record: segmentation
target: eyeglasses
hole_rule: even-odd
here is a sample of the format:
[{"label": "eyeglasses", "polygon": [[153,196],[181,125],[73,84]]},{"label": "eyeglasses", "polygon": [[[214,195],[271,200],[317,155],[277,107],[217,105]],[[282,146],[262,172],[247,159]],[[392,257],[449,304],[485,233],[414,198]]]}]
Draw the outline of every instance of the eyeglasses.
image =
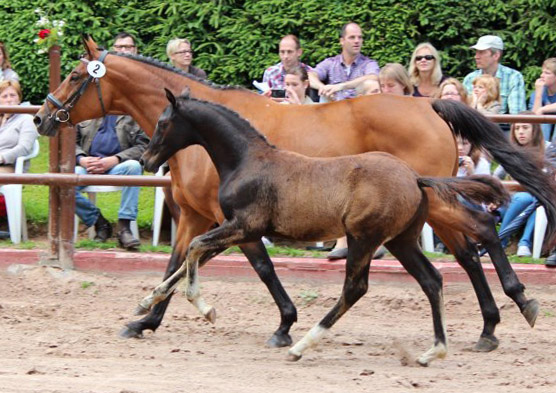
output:
[{"label": "eyeglasses", "polygon": [[432,55],[419,55],[415,57],[416,62],[417,61],[420,61],[424,59],[428,61],[434,60],[436,58]]},{"label": "eyeglasses", "polygon": [[136,47],[135,45],[114,45],[112,46],[116,49],[132,49]]},{"label": "eyeglasses", "polygon": [[173,53],[175,54],[179,54],[177,55],[185,54],[189,54],[193,55],[194,54],[193,50],[181,50],[183,51],[177,51]]}]

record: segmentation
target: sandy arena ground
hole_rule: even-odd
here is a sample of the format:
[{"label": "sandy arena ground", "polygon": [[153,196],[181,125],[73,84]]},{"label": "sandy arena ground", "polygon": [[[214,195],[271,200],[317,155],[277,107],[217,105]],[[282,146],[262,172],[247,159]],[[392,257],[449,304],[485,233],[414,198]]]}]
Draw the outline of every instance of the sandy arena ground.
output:
[{"label": "sandy arena ground", "polygon": [[[418,355],[432,344],[432,325],[428,303],[417,285],[373,283],[368,294],[335,326],[319,347],[308,351],[298,363],[286,362],[287,349],[268,349],[264,344],[278,324],[278,312],[261,282],[248,279],[202,279],[202,289],[206,299],[217,308],[217,321],[214,326],[203,320],[181,294],[176,296],[158,333],[147,333],[144,339],[124,340],[117,335],[125,322],[136,318],[131,315],[138,301],[159,282],[159,274],[131,274],[120,276],[78,272],[63,272],[49,268],[14,265],[0,273],[0,392],[100,392],[104,393],[249,392],[401,392],[413,390],[427,392],[556,392],[556,287],[528,287],[528,294],[541,302],[541,311],[535,329],[530,329],[514,304],[495,285],[494,292],[503,317],[496,333],[501,342],[499,349],[491,353],[475,353],[468,350],[479,336],[482,324],[475,296],[468,284],[445,284],[449,353],[446,359],[434,362],[429,368],[401,365],[402,352]],[[297,340],[330,309],[341,290],[340,283],[289,281],[284,284],[298,307],[299,322],[292,328],[293,339]]]}]

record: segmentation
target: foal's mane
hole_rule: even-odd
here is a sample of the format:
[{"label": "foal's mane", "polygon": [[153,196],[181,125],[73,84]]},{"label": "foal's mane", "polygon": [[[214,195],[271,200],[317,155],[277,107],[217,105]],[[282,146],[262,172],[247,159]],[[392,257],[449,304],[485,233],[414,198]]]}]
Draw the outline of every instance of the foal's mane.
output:
[{"label": "foal's mane", "polygon": [[126,53],[119,53],[114,51],[110,51],[109,54],[130,59],[136,61],[168,71],[181,76],[185,77],[194,81],[202,84],[211,88],[222,90],[230,90],[251,91],[241,86],[233,85],[219,85],[213,82],[203,79],[179,69],[174,67],[169,64],[153,58],[140,55],[134,55]]},{"label": "foal's mane", "polygon": [[212,109],[217,112],[228,120],[232,122],[232,125],[238,129],[242,133],[251,139],[257,139],[261,141],[266,145],[276,150],[276,146],[270,143],[265,136],[252,126],[248,120],[242,117],[236,112],[224,106],[219,104],[190,97],[180,96],[182,97],[177,97],[180,103],[187,105],[190,101],[195,104],[199,104],[203,107],[207,107]]}]

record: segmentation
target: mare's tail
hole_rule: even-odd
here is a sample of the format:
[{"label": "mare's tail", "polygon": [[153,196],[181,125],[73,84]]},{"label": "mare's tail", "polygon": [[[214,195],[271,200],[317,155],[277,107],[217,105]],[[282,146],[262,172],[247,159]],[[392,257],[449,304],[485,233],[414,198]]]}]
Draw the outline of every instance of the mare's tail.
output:
[{"label": "mare's tail", "polygon": [[506,204],[510,198],[509,193],[498,179],[491,176],[481,175],[473,175],[475,176],[463,177],[437,178],[431,178],[423,177],[416,179],[420,188],[427,187],[432,188],[436,195],[445,201],[451,204],[457,203],[457,194],[468,200],[478,203],[493,203],[499,205]]},{"label": "mare's tail", "polygon": [[505,170],[529,192],[536,197],[545,208],[548,220],[546,239],[547,247],[552,248],[556,242],[556,184],[553,179],[546,174],[542,170],[529,155],[518,150],[509,142],[500,128],[477,111],[461,103],[449,100],[433,100],[432,107],[443,120],[447,122],[454,134],[466,139],[473,145],[488,151],[497,162],[503,166]]}]

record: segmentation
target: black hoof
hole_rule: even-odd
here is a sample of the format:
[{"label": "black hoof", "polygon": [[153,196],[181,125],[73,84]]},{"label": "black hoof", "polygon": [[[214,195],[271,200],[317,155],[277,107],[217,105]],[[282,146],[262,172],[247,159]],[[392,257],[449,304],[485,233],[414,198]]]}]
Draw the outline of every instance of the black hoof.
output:
[{"label": "black hoof", "polygon": [[539,303],[536,299],[531,299],[526,302],[526,305],[522,311],[522,313],[525,318],[531,327],[534,327],[540,308]]},{"label": "black hoof", "polygon": [[140,305],[138,305],[135,310],[133,314],[137,316],[144,315],[148,314],[149,310]]},{"label": "black hoof", "polygon": [[129,325],[127,325],[119,332],[119,337],[128,339],[131,338],[142,338],[144,337],[142,331],[138,331]]},{"label": "black hoof", "polygon": [[289,346],[292,344],[292,340],[290,335],[289,334],[285,334],[281,335],[275,333],[266,343],[267,348],[268,347],[275,348],[279,348]]},{"label": "black hoof", "polygon": [[477,352],[489,352],[494,350],[498,348],[499,344],[499,342],[497,338],[493,336],[489,337],[486,337],[482,336],[476,344],[473,350]]}]

